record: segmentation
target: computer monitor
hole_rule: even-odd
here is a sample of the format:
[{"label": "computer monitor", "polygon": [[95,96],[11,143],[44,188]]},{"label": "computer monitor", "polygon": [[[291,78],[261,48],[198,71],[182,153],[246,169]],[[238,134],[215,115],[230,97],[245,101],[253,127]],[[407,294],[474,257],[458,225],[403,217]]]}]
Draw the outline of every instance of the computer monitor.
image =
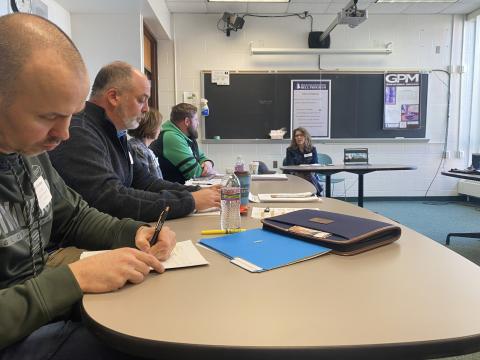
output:
[{"label": "computer monitor", "polygon": [[347,165],[364,165],[368,164],[368,149],[366,148],[345,148],[344,151],[344,164]]},{"label": "computer monitor", "polygon": [[480,153],[472,153],[472,158],[471,167],[476,170],[480,170]]}]

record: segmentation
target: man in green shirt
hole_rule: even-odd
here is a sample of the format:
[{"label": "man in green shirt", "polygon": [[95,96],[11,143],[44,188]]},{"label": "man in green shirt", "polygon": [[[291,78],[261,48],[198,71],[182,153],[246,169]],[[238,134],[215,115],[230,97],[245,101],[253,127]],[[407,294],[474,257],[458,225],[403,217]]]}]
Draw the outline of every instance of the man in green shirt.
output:
[{"label": "man in green shirt", "polygon": [[197,142],[199,121],[196,107],[190,104],[184,103],[180,103],[173,107],[170,116],[170,121],[165,122],[162,126],[161,132],[158,138],[150,144],[150,148],[158,158],[164,178],[169,181],[181,183],[193,178],[215,175],[214,165],[212,160],[208,159],[198,146]]},{"label": "man in green shirt", "polygon": [[[86,68],[78,51],[69,38],[55,25],[40,17],[24,14],[15,14],[0,17],[0,266],[0,359],[81,359],[90,358],[115,359],[128,357],[103,345],[72,315],[84,293],[108,292],[123,287],[127,282],[138,283],[143,281],[152,268],[159,273],[165,271],[159,260],[168,258],[175,244],[175,234],[167,227],[163,227],[156,245],[150,247],[149,240],[154,232],[153,228],[129,219],[120,220],[93,209],[76,193],[66,186],[51,165],[45,152],[54,148],[70,136],[68,131],[71,116],[83,108],[89,84]],[[116,249],[110,252],[79,260],[80,250]]]}]

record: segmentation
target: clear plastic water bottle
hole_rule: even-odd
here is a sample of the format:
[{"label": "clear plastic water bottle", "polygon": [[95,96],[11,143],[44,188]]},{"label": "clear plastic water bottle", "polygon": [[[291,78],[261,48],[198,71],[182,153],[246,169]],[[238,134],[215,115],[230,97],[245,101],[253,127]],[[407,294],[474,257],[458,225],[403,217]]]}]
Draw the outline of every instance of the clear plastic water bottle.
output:
[{"label": "clear plastic water bottle", "polygon": [[208,116],[209,114],[208,100],[203,98],[200,100],[201,110],[201,114],[204,116]]},{"label": "clear plastic water bottle", "polygon": [[239,178],[233,173],[229,173],[222,179],[221,198],[221,221],[220,225],[222,230],[233,229],[240,228],[241,224],[240,214],[241,194],[241,188]]},{"label": "clear plastic water bottle", "polygon": [[244,172],[245,170],[245,164],[241,156],[242,155],[238,155],[236,160],[235,167],[235,172]]}]

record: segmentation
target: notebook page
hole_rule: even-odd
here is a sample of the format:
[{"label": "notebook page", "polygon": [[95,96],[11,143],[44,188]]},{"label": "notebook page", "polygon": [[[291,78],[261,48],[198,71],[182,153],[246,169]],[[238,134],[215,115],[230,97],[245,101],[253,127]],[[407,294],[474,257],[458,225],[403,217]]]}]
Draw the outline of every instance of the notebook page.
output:
[{"label": "notebook page", "polygon": [[[185,267],[189,267],[209,264],[207,260],[200,253],[191,240],[185,240],[187,241],[177,242],[177,243],[169,258],[166,261],[162,261],[163,266],[164,264],[165,269],[169,269]],[[82,259],[111,250],[103,250],[99,251],[86,251],[81,254],[80,259]]]}]

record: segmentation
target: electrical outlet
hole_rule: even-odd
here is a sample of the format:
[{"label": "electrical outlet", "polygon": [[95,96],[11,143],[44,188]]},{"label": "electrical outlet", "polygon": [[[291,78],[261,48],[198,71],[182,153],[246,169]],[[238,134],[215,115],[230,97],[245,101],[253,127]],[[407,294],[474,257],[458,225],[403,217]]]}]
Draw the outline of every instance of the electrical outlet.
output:
[{"label": "electrical outlet", "polygon": [[451,154],[450,151],[444,151],[443,154],[443,158],[445,159],[449,159],[451,158]]},{"label": "electrical outlet", "polygon": [[466,72],[466,68],[465,65],[458,65],[457,68],[458,73],[461,74],[465,73]]},{"label": "electrical outlet", "polygon": [[447,72],[451,74],[455,72],[455,70],[453,66],[452,65],[448,65],[447,68]]},{"label": "electrical outlet", "polygon": [[274,160],[273,163],[273,168],[275,168],[275,170],[278,166],[278,161]]}]

